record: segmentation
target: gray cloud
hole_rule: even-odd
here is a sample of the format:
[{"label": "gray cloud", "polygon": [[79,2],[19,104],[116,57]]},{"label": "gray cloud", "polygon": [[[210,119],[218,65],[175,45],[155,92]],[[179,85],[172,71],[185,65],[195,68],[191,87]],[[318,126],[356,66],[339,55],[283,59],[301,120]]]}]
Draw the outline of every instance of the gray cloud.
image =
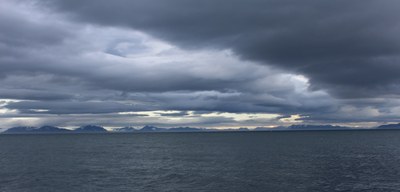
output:
[{"label": "gray cloud", "polygon": [[162,116],[172,117],[176,117],[185,116],[189,114],[187,111],[182,111],[178,112],[174,112],[158,113],[158,114]]},{"label": "gray cloud", "polygon": [[[253,0],[245,2],[201,1],[174,0],[166,2],[157,0],[135,1],[118,0],[114,1],[31,1],[27,0],[15,1],[0,0],[0,113],[0,117],[5,120],[0,125],[19,125],[30,121],[32,125],[50,124],[67,126],[90,123],[111,126],[140,125],[149,124],[164,126],[256,126],[279,125],[296,122],[292,117],[296,117],[306,123],[339,123],[357,124],[375,122],[391,122],[400,120],[399,75],[399,40],[397,34],[400,30],[398,20],[397,1],[326,1],[261,1]],[[223,111],[234,114],[273,114],[276,118],[238,119],[222,115]],[[220,116],[206,116],[219,111]],[[159,111],[152,115],[139,113]]]},{"label": "gray cloud", "polygon": [[[9,109],[16,109],[26,114],[32,113],[36,113],[57,114],[90,114],[113,113],[117,112],[138,111],[144,111],[149,110],[148,106],[133,105],[125,104],[114,102],[100,101],[94,102],[86,101],[88,102],[62,101],[22,101],[20,102],[13,102],[6,105],[5,107]],[[39,111],[44,110],[46,111]]]},{"label": "gray cloud", "polygon": [[243,58],[258,61],[294,72],[302,73],[311,79],[314,88],[327,88],[331,93],[343,97],[373,97],[378,95],[399,94],[398,86],[395,90],[391,85],[399,83],[399,72],[400,39],[398,35],[400,31],[399,14],[399,2],[394,0],[375,1],[371,0],[364,1],[315,1],[311,0],[301,1],[287,0],[283,1],[271,0],[265,1],[253,0],[244,2],[235,0],[230,2],[209,0],[203,1],[191,1],[175,0],[166,2],[158,0],[132,1],[119,0],[111,2],[105,0],[99,1],[83,1],[74,0],[70,1],[51,1],[50,5],[58,10],[68,12],[78,21],[85,21],[112,26],[126,26],[141,30],[186,48],[230,48]]},{"label": "gray cloud", "polygon": [[24,90],[13,89],[9,90],[5,89],[0,89],[0,98],[7,99],[14,99],[23,100],[27,99],[32,100],[62,100],[71,99],[74,97],[70,94],[66,93],[50,93],[47,91]]}]

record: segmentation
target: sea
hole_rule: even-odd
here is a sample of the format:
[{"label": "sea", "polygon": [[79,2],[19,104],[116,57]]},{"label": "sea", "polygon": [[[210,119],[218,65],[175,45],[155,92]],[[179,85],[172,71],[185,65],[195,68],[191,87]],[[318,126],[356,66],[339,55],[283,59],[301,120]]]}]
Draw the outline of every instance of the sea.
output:
[{"label": "sea", "polygon": [[79,134],[36,134],[0,135],[0,192],[102,192],[134,191],[143,192],[198,192],[259,192],[366,191],[377,192],[400,191],[400,131],[392,130],[370,131],[293,131],[271,132],[228,132],[166,133],[125,133]]}]

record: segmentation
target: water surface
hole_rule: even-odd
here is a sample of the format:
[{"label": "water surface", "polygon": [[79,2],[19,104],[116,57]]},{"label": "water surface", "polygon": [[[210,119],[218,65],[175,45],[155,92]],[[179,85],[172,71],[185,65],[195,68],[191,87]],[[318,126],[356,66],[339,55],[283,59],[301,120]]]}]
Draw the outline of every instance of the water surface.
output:
[{"label": "water surface", "polygon": [[306,131],[304,132],[242,132],[220,133],[150,133],[128,134],[63,134],[41,135],[0,135],[0,192],[33,191],[37,192],[54,191],[203,191],[227,191],[231,192],[268,191],[400,191],[400,131]]}]

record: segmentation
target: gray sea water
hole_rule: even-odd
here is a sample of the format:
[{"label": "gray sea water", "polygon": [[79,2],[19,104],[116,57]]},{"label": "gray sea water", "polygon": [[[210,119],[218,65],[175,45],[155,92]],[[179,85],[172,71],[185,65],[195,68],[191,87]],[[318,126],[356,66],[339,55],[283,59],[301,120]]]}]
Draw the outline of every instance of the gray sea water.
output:
[{"label": "gray sea water", "polygon": [[211,191],[243,192],[260,191],[367,191],[400,191],[400,131],[311,131],[307,132],[243,132],[221,133],[150,133],[128,134],[69,134],[47,135],[0,135],[0,192],[15,192],[100,191]]}]

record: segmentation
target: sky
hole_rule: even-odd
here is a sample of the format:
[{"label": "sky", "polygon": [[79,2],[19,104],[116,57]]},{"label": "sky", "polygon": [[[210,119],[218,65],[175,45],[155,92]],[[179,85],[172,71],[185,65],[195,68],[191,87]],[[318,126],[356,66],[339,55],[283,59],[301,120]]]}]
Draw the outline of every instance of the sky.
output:
[{"label": "sky", "polygon": [[187,126],[210,128],[269,127],[297,124],[328,124],[358,127],[369,127],[400,121],[400,24],[400,1],[396,0],[318,0],[200,0],[18,0],[0,0],[0,128],[49,125],[69,127],[91,124],[114,127],[153,125],[163,127]]}]

